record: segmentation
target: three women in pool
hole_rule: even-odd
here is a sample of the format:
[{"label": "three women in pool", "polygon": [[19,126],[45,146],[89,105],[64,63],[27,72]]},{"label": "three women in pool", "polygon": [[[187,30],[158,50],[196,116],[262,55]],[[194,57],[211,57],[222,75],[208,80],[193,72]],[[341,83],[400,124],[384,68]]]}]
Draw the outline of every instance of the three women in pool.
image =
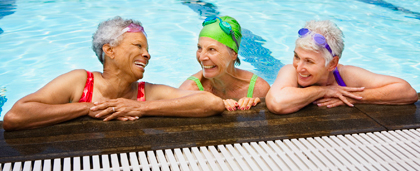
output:
[{"label": "three women in pool", "polygon": [[[240,60],[238,57],[238,53],[242,37],[240,24],[233,18],[228,16],[221,17],[209,17],[202,23],[203,27],[199,35],[196,55],[198,63],[201,65],[202,70],[187,79],[180,87],[179,89],[208,91],[221,98],[224,99],[225,108],[230,111],[239,109],[242,110],[247,110],[259,103],[260,101],[259,97],[265,97],[270,87],[270,86],[265,80],[250,72],[235,67],[235,64],[240,65]],[[232,99],[240,99],[237,101]]]},{"label": "three women in pool", "polygon": [[[276,80],[271,89],[266,81],[252,73],[235,67],[235,63],[240,63],[238,52],[241,39],[241,31],[240,26],[235,19],[226,16],[218,18],[209,18],[204,21],[198,44],[197,59],[203,69],[181,85],[180,89],[137,81],[142,78],[146,67],[151,57],[148,51],[148,46],[145,32],[140,22],[116,17],[101,23],[93,37],[93,49],[103,65],[103,72],[91,72],[83,70],[75,70],[57,77],[38,91],[19,100],[4,117],[3,126],[5,130],[14,130],[40,127],[62,122],[81,116],[86,115],[106,121],[114,119],[123,120],[135,120],[142,116],[156,115],[161,116],[202,117],[216,114],[225,110],[248,109],[260,101],[259,97],[264,97],[267,93],[266,100],[267,106],[270,111],[277,114],[285,114],[297,111],[312,102],[320,106],[334,107],[345,104],[349,106],[358,103],[385,104],[409,104],[418,101],[417,92],[404,80],[394,77],[372,73],[366,70],[354,66],[342,65],[338,63],[344,48],[342,31],[332,21],[309,21],[304,28],[299,30],[299,37],[296,41],[293,64],[287,65],[280,69]],[[241,99],[237,102],[230,98]],[[188,91],[190,90],[205,90],[203,91]]]},{"label": "three women in pool", "polygon": [[132,20],[124,20],[119,16],[101,23],[93,37],[93,49],[103,65],[103,72],[90,72],[83,70],[77,70],[71,71],[56,78],[36,92],[20,99],[4,117],[3,126],[5,130],[14,130],[41,127],[62,122],[81,116],[86,115],[106,121],[114,119],[123,120],[135,120],[142,116],[154,115],[163,116],[198,117],[202,117],[220,113],[225,109],[222,99],[208,92],[182,90],[163,85],[153,84],[137,81],[142,78],[146,67],[151,57],[148,51],[148,45],[145,32],[140,22]]},{"label": "three women in pool", "polygon": [[345,105],[352,106],[357,103],[382,104],[408,104],[416,102],[418,98],[416,91],[412,88],[410,84],[399,78],[383,75],[373,73],[361,68],[353,66],[339,64],[339,59],[341,58],[344,47],[343,35],[341,30],[334,23],[328,21],[310,21],[306,23],[305,27],[299,30],[299,37],[296,41],[293,63],[282,67],[278,73],[277,78],[271,88],[266,97],[266,103],[269,110],[274,113],[279,114],[285,114],[294,112],[299,110],[308,104],[313,103],[319,106],[334,107],[341,105]]}]

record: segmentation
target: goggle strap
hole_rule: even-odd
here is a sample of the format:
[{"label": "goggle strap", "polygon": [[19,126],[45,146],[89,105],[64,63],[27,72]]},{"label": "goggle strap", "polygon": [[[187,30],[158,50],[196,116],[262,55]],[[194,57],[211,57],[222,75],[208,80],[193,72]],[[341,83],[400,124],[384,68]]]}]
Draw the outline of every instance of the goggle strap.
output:
[{"label": "goggle strap", "polygon": [[237,47],[237,50],[239,50],[239,45],[237,41],[233,31],[231,30],[230,29],[230,33],[232,37],[232,38],[234,41]]},{"label": "goggle strap", "polygon": [[331,54],[333,57],[335,56],[333,52],[332,51],[332,50],[328,44],[326,44],[325,47]]},{"label": "goggle strap", "polygon": [[[316,44],[320,45],[327,49],[333,57],[335,56],[327,42],[324,36],[321,35],[321,34],[316,33],[315,35],[314,33],[313,37],[312,37]],[[311,31],[309,29],[305,28],[301,28],[298,32],[300,38],[305,37],[306,35],[311,33]],[[320,35],[325,41],[323,42],[325,43],[319,43],[315,37],[314,37],[317,34]]]}]

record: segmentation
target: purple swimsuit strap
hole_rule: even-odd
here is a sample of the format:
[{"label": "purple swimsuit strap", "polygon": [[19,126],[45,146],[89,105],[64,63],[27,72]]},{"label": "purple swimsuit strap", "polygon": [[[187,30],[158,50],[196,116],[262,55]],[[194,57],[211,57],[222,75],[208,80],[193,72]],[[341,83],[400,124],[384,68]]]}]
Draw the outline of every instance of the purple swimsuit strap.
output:
[{"label": "purple swimsuit strap", "polygon": [[346,85],[343,80],[337,68],[338,67],[336,67],[333,72],[336,82],[337,80],[338,85],[342,86],[346,86]]}]

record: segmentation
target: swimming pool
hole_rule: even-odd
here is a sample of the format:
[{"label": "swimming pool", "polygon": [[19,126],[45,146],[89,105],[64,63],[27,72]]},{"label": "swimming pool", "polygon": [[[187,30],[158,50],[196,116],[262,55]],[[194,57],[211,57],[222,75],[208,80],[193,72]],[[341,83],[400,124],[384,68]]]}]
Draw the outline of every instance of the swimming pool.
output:
[{"label": "swimming pool", "polygon": [[0,5],[0,73],[0,105],[1,113],[0,120],[16,101],[24,96],[36,91],[57,76],[75,69],[84,69],[92,71],[102,71],[102,66],[91,49],[91,37],[99,22],[118,15],[139,20],[143,23],[147,34],[152,58],[146,70],[144,80],[148,82],[166,84],[177,88],[187,77],[201,69],[195,58],[196,44],[202,21],[206,16],[217,15],[229,15],[237,19],[242,26],[244,37],[241,44],[240,56],[242,63],[240,67],[254,72],[272,84],[279,69],[285,64],[291,63],[297,31],[309,20],[315,19],[319,20],[328,19],[332,20],[343,30],[345,37],[345,50],[339,63],[358,66],[377,73],[396,76],[407,80],[416,90],[420,91],[420,11],[420,2],[415,0],[401,1],[396,0],[380,1],[359,0],[349,1],[291,0],[279,1],[262,1],[244,0],[227,2],[211,0],[201,1],[159,0],[155,1],[137,0],[114,1],[110,0],[95,1],[91,0],[35,0],[1,0]]}]

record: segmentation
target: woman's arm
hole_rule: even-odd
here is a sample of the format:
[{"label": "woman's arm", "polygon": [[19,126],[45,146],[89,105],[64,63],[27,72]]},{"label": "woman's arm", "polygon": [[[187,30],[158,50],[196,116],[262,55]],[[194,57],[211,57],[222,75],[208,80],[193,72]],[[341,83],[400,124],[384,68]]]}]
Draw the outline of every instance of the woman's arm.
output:
[{"label": "woman's arm", "polygon": [[311,86],[303,88],[299,88],[297,82],[297,77],[295,69],[292,65],[286,65],[280,69],[275,82],[267,94],[266,98],[266,102],[268,109],[272,112],[276,114],[286,114],[298,111],[302,108],[318,99],[324,97],[336,97],[344,101],[347,105],[351,106],[353,105],[347,101],[346,97],[357,99],[361,97],[354,95],[354,91],[363,91],[363,88],[344,87],[336,86]]},{"label": "woman's arm", "polygon": [[378,74],[376,74],[361,68],[347,65],[342,67],[339,72],[343,74],[341,75],[348,85],[352,86],[365,87],[365,91],[355,93],[363,98],[359,100],[354,98],[354,103],[384,104],[410,104],[414,103],[418,100],[418,96],[416,90],[414,90],[408,82],[402,79],[396,77]]},{"label": "woman's arm", "polygon": [[[93,111],[104,110],[95,116],[101,118],[99,117],[108,116],[103,120],[106,121],[111,120],[121,116],[164,116],[189,117],[204,117],[214,115],[224,111],[224,104],[222,99],[208,92],[202,91],[196,91],[182,90],[164,85],[152,84],[146,83],[145,89],[146,99],[148,101],[142,102],[120,98],[99,103],[92,109]],[[114,107],[115,112],[111,109]]]},{"label": "woman's arm", "polygon": [[56,78],[35,93],[25,96],[14,104],[10,111],[8,111],[4,117],[3,126],[6,131],[41,127],[58,123],[65,121],[84,115],[88,114],[90,107],[94,105],[90,103],[68,103],[77,99],[78,102],[86,82],[87,75],[85,70],[75,70],[62,75]]}]

